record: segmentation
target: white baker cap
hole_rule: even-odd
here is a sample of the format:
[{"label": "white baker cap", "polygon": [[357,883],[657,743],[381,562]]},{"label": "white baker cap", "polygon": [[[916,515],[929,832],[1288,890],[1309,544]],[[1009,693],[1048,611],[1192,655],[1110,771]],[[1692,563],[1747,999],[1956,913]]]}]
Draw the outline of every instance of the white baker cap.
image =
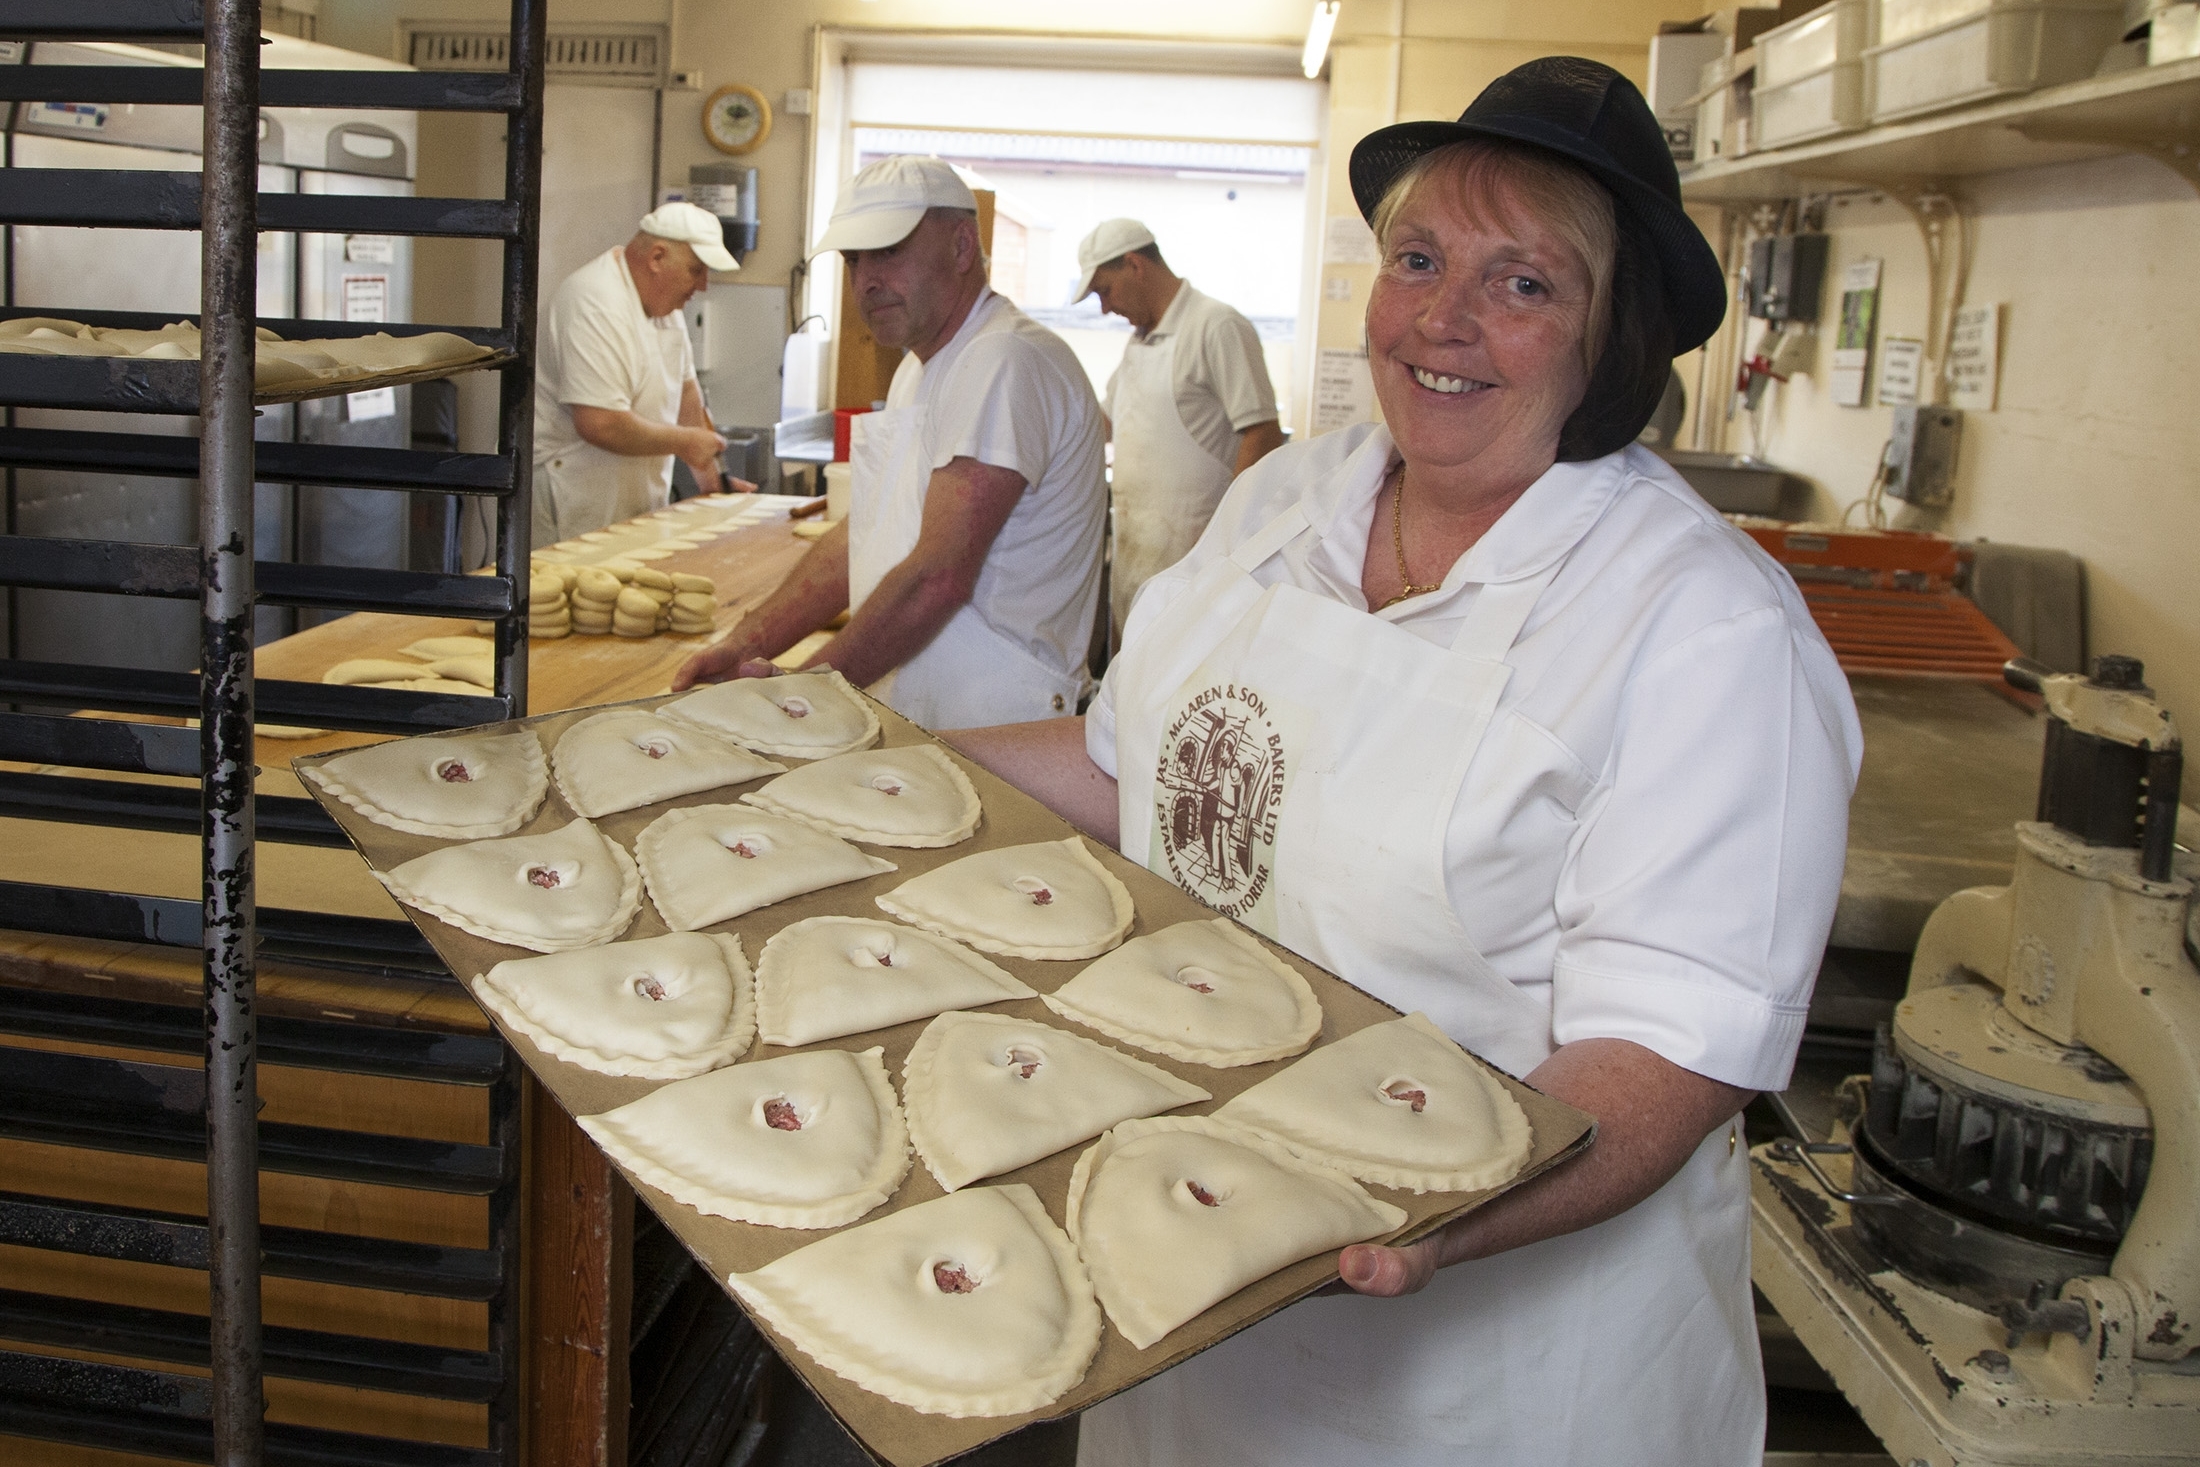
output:
[{"label": "white baker cap", "polygon": [[1078,262],[1081,274],[1072,302],[1081,300],[1091,292],[1093,276],[1097,269],[1137,249],[1156,244],[1155,238],[1147,226],[1135,219],[1117,218],[1105,221],[1094,228],[1079,245]]},{"label": "white baker cap", "polygon": [[976,212],[977,203],[969,188],[948,164],[936,158],[901,155],[881,159],[860,171],[841,192],[826,231],[813,248],[812,255],[833,251],[880,249],[901,242],[916,228],[929,208],[939,207]]},{"label": "white baker cap", "polygon": [[736,272],[740,265],[724,246],[722,227],[718,218],[702,208],[688,202],[671,202],[642,217],[638,227],[641,232],[655,237],[689,244],[708,269],[719,272]]}]

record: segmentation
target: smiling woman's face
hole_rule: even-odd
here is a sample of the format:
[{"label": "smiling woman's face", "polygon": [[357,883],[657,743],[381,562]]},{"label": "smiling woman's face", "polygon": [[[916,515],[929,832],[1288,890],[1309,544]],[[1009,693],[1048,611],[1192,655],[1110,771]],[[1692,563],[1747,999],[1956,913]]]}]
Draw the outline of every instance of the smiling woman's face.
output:
[{"label": "smiling woman's face", "polygon": [[1366,318],[1371,373],[1384,418],[1409,468],[1464,474],[1470,483],[1523,488],[1554,462],[1561,428],[1582,400],[1588,377],[1583,342],[1592,318],[1593,276],[1578,250],[1526,206],[1505,182],[1493,179],[1484,208],[1470,210],[1442,187],[1418,186],[1391,219]]}]

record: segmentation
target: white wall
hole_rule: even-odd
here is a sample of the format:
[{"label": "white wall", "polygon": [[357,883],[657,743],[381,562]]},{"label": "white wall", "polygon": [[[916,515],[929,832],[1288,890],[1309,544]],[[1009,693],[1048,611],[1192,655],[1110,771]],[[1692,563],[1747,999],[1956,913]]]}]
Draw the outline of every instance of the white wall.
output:
[{"label": "white wall", "polygon": [[[2006,172],[1966,181],[1963,192],[1978,221],[1967,303],[2004,302],[1998,410],[1966,416],[1952,506],[1940,512],[1905,511],[1897,523],[1939,529],[1957,536],[2063,548],[2087,563],[2089,651],[2136,654],[2177,718],[2200,727],[2200,418],[2193,391],[2200,378],[2200,296],[2192,288],[2190,262],[2200,254],[2200,197],[2173,173],[2139,157]],[[1767,456],[1818,484],[1817,516],[1832,518],[1868,484],[1891,410],[1836,407],[1822,383],[1828,351],[1821,340],[1819,372],[1774,390],[1765,414]],[[1899,206],[1867,197],[1828,210],[1833,244],[1828,280],[1833,299],[1843,265],[1864,255],[1884,258],[1880,335],[1925,336],[1925,260],[1917,231]],[[1747,444],[1747,429],[1736,423],[1729,444]]]}]

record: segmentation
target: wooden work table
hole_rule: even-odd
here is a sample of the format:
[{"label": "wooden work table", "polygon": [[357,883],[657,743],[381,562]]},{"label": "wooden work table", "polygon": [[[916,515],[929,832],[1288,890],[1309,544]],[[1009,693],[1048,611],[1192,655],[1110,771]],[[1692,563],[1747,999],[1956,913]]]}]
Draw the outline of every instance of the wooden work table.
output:
[{"label": "wooden work table", "polygon": [[[546,1093],[527,1081],[522,1143],[525,1460],[536,1467],[620,1467],[625,1449],[626,1273],[632,1199],[600,1155]],[[188,835],[0,818],[0,877],[192,899],[199,894],[199,840]],[[0,933],[0,985],[194,1007],[201,1001],[200,963],[190,950]],[[263,1014],[429,1027],[448,1032],[493,1032],[469,995],[452,984],[363,977],[263,961],[259,988]],[[676,668],[711,638],[661,635],[646,639],[578,636],[529,643],[529,714],[609,703],[665,691]],[[264,843],[257,848],[261,905],[392,920],[404,916],[351,850]],[[654,563],[659,569],[711,576],[716,584],[716,629],[724,632],[780,583],[809,547],[783,515]],[[400,658],[415,640],[472,631],[464,621],[356,613],[259,648],[255,666],[262,677],[316,682],[337,662],[360,657]],[[0,1144],[0,1167],[22,1188],[97,1202],[202,1212],[204,1185],[187,1176],[106,1164],[98,1195],[87,1194],[79,1152],[24,1158]],[[439,1225],[433,1218],[346,1216],[354,1202],[303,1194],[291,1178],[265,1173],[262,1217],[279,1225],[343,1228],[347,1221],[392,1238]],[[345,1126],[314,1072],[265,1068],[266,1117]],[[306,739],[260,738],[258,789],[265,795],[303,795],[289,762],[298,755],[374,741],[375,735],[333,732]],[[327,1401],[284,1396],[285,1383],[270,1379],[270,1418],[337,1420]],[[16,1437],[0,1441],[30,1464],[91,1461],[79,1453]],[[425,1418],[401,1420],[425,1439],[465,1442],[469,1427]],[[160,1306],[204,1310],[186,1279]],[[270,1281],[270,1323],[286,1322],[283,1280]],[[461,1216],[450,1223],[454,1242],[477,1222]],[[36,1255],[25,1266],[45,1266],[53,1255]],[[370,1094],[353,1104],[390,1104]],[[477,1118],[438,1123],[473,1128]]]}]

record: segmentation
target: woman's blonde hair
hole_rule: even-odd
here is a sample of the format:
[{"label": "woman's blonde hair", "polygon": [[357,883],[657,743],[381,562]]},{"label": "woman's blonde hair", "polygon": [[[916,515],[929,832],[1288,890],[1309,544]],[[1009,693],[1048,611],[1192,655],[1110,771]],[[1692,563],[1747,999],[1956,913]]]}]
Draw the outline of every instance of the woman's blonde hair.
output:
[{"label": "woman's blonde hair", "polygon": [[1594,372],[1609,334],[1617,244],[1615,205],[1611,193],[1592,176],[1542,149],[1493,139],[1468,139],[1431,150],[1402,170],[1385,192],[1369,222],[1386,255],[1397,216],[1420,188],[1433,188],[1475,222],[1506,225],[1517,212],[1525,212],[1551,230],[1582,259],[1590,277],[1590,303],[1581,346],[1585,374]]}]

